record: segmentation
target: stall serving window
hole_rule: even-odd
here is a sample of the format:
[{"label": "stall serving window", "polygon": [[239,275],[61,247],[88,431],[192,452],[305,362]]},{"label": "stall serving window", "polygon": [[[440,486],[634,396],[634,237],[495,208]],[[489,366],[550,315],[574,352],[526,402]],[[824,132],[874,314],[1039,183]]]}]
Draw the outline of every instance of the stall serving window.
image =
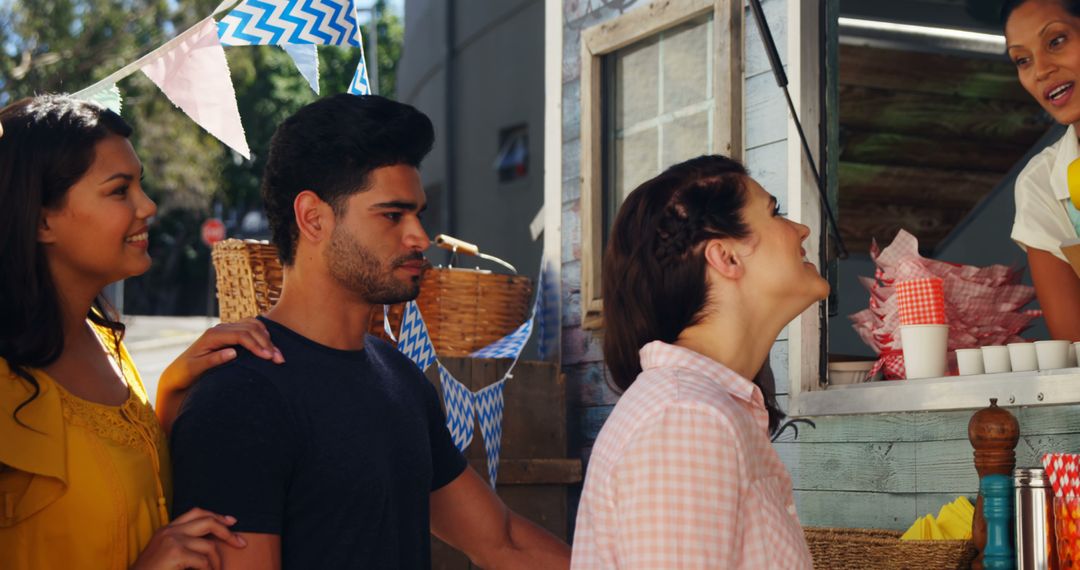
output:
[{"label": "stall serving window", "polygon": [[641,183],[670,165],[702,154],[718,152],[734,156],[741,155],[742,78],[741,73],[741,3],[730,0],[674,0],[649,4],[582,33],[581,125],[582,190],[581,195],[582,242],[582,294],[583,326],[598,327],[601,313],[600,274],[603,244],[614,216],[626,195]]},{"label": "stall serving window", "polygon": [[[975,266],[1024,264],[1024,255],[1009,239],[1013,213],[1012,181],[1033,152],[1060,136],[1060,131],[1020,86],[989,2],[928,3],[911,0],[884,3],[867,0],[811,0],[787,3],[788,65],[798,112],[811,137],[850,258],[839,261],[821,253],[821,262],[830,267],[835,296],[827,310],[811,309],[790,327],[791,414],[804,416],[834,414],[981,408],[991,396],[1013,406],[1080,402],[1080,368],[1056,370],[841,384],[838,361],[874,359],[874,352],[854,331],[848,316],[868,306],[870,294],[857,278],[876,275],[870,252],[873,241],[886,248],[902,229],[917,237],[920,256]],[[795,136],[789,136],[788,156],[791,215],[814,228],[816,236],[826,229],[817,205],[818,192]],[[1038,326],[1026,335],[1032,338],[1049,338]]]}]

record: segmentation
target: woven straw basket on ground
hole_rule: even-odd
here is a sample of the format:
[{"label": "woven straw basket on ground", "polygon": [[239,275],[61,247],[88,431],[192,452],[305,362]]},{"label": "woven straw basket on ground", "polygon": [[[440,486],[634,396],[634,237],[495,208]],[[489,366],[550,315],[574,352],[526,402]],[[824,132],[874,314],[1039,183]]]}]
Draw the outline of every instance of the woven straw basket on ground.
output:
[{"label": "woven straw basket on ground", "polygon": [[[464,356],[488,345],[513,331],[528,318],[532,288],[531,280],[526,277],[497,274],[476,270],[435,268],[425,272],[417,302],[437,353],[443,356]],[[265,313],[280,297],[283,272],[274,245],[261,241],[229,239],[215,245],[212,254],[215,269],[220,319],[225,323]],[[371,333],[385,338],[381,310],[372,314]],[[394,333],[399,329],[403,305],[392,306],[389,320]]]},{"label": "woven straw basket on ground", "polygon": [[805,534],[813,559],[815,570],[941,570],[968,569],[977,553],[971,540],[900,541],[901,532],[874,529],[806,528]]}]

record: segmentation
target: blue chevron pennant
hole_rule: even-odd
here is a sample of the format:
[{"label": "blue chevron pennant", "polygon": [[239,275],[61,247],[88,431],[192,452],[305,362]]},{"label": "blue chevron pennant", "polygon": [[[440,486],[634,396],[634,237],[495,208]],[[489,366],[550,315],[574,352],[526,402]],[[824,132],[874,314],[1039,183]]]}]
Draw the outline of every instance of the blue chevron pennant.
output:
[{"label": "blue chevron pennant", "polygon": [[458,450],[464,452],[472,441],[474,432],[474,422],[473,395],[471,391],[452,376],[442,365],[438,364],[439,374],[443,392],[447,426],[452,436],[454,443]]},{"label": "blue chevron pennant", "polygon": [[398,336],[398,349],[413,361],[423,371],[427,369],[430,364],[436,360],[436,354],[427,329],[417,305],[415,301],[410,301],[405,308]]},{"label": "blue chevron pennant", "polygon": [[355,73],[347,92],[353,95],[370,95],[371,90],[366,69],[365,58],[362,54]]},{"label": "blue chevron pennant", "polygon": [[495,488],[497,478],[502,434],[502,421],[504,405],[504,389],[506,377],[501,380],[488,386],[473,394],[473,405],[482,433],[486,453],[490,483]]},{"label": "blue chevron pennant", "polygon": [[557,344],[559,333],[558,319],[559,303],[559,289],[552,284],[556,281],[551,273],[554,271],[542,262],[537,288],[537,297],[534,307],[534,316],[536,324],[538,339],[538,358],[544,362],[557,353]]},{"label": "blue chevron pennant", "polygon": [[218,21],[218,33],[222,44],[226,46],[299,44],[310,44],[360,47],[361,41],[353,0],[245,0]]},{"label": "blue chevron pennant", "polygon": [[471,357],[478,358],[517,358],[531,335],[534,317],[530,315],[530,318],[511,333],[489,345],[470,354]]}]

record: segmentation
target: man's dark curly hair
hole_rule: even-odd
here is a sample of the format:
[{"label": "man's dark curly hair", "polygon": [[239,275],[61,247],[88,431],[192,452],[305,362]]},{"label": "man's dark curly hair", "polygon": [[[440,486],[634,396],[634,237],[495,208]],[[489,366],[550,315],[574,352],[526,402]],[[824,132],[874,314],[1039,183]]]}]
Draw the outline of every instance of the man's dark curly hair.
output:
[{"label": "man's dark curly hair", "polygon": [[417,167],[433,147],[434,131],[430,118],[413,107],[374,95],[362,96],[340,94],[321,99],[302,108],[280,125],[272,138],[261,191],[274,242],[284,265],[293,265],[298,235],[293,206],[296,197],[302,190],[311,190],[333,207],[336,215],[342,215],[347,197],[367,189],[369,174],[380,167],[402,165]]}]

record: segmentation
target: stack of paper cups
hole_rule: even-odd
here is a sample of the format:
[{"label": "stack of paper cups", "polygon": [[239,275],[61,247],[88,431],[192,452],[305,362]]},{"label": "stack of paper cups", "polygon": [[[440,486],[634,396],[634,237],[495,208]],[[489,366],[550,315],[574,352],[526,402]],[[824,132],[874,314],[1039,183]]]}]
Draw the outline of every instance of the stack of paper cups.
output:
[{"label": "stack of paper cups", "polygon": [[945,375],[947,369],[946,358],[949,328],[946,322],[943,288],[943,281],[939,277],[901,281],[896,284],[896,292],[900,325],[900,331],[907,379],[919,378],[940,377]]},{"label": "stack of paper cups", "polygon": [[900,327],[906,374],[907,379],[940,377],[944,376],[946,371],[946,357],[949,329],[948,325],[906,325]]}]

